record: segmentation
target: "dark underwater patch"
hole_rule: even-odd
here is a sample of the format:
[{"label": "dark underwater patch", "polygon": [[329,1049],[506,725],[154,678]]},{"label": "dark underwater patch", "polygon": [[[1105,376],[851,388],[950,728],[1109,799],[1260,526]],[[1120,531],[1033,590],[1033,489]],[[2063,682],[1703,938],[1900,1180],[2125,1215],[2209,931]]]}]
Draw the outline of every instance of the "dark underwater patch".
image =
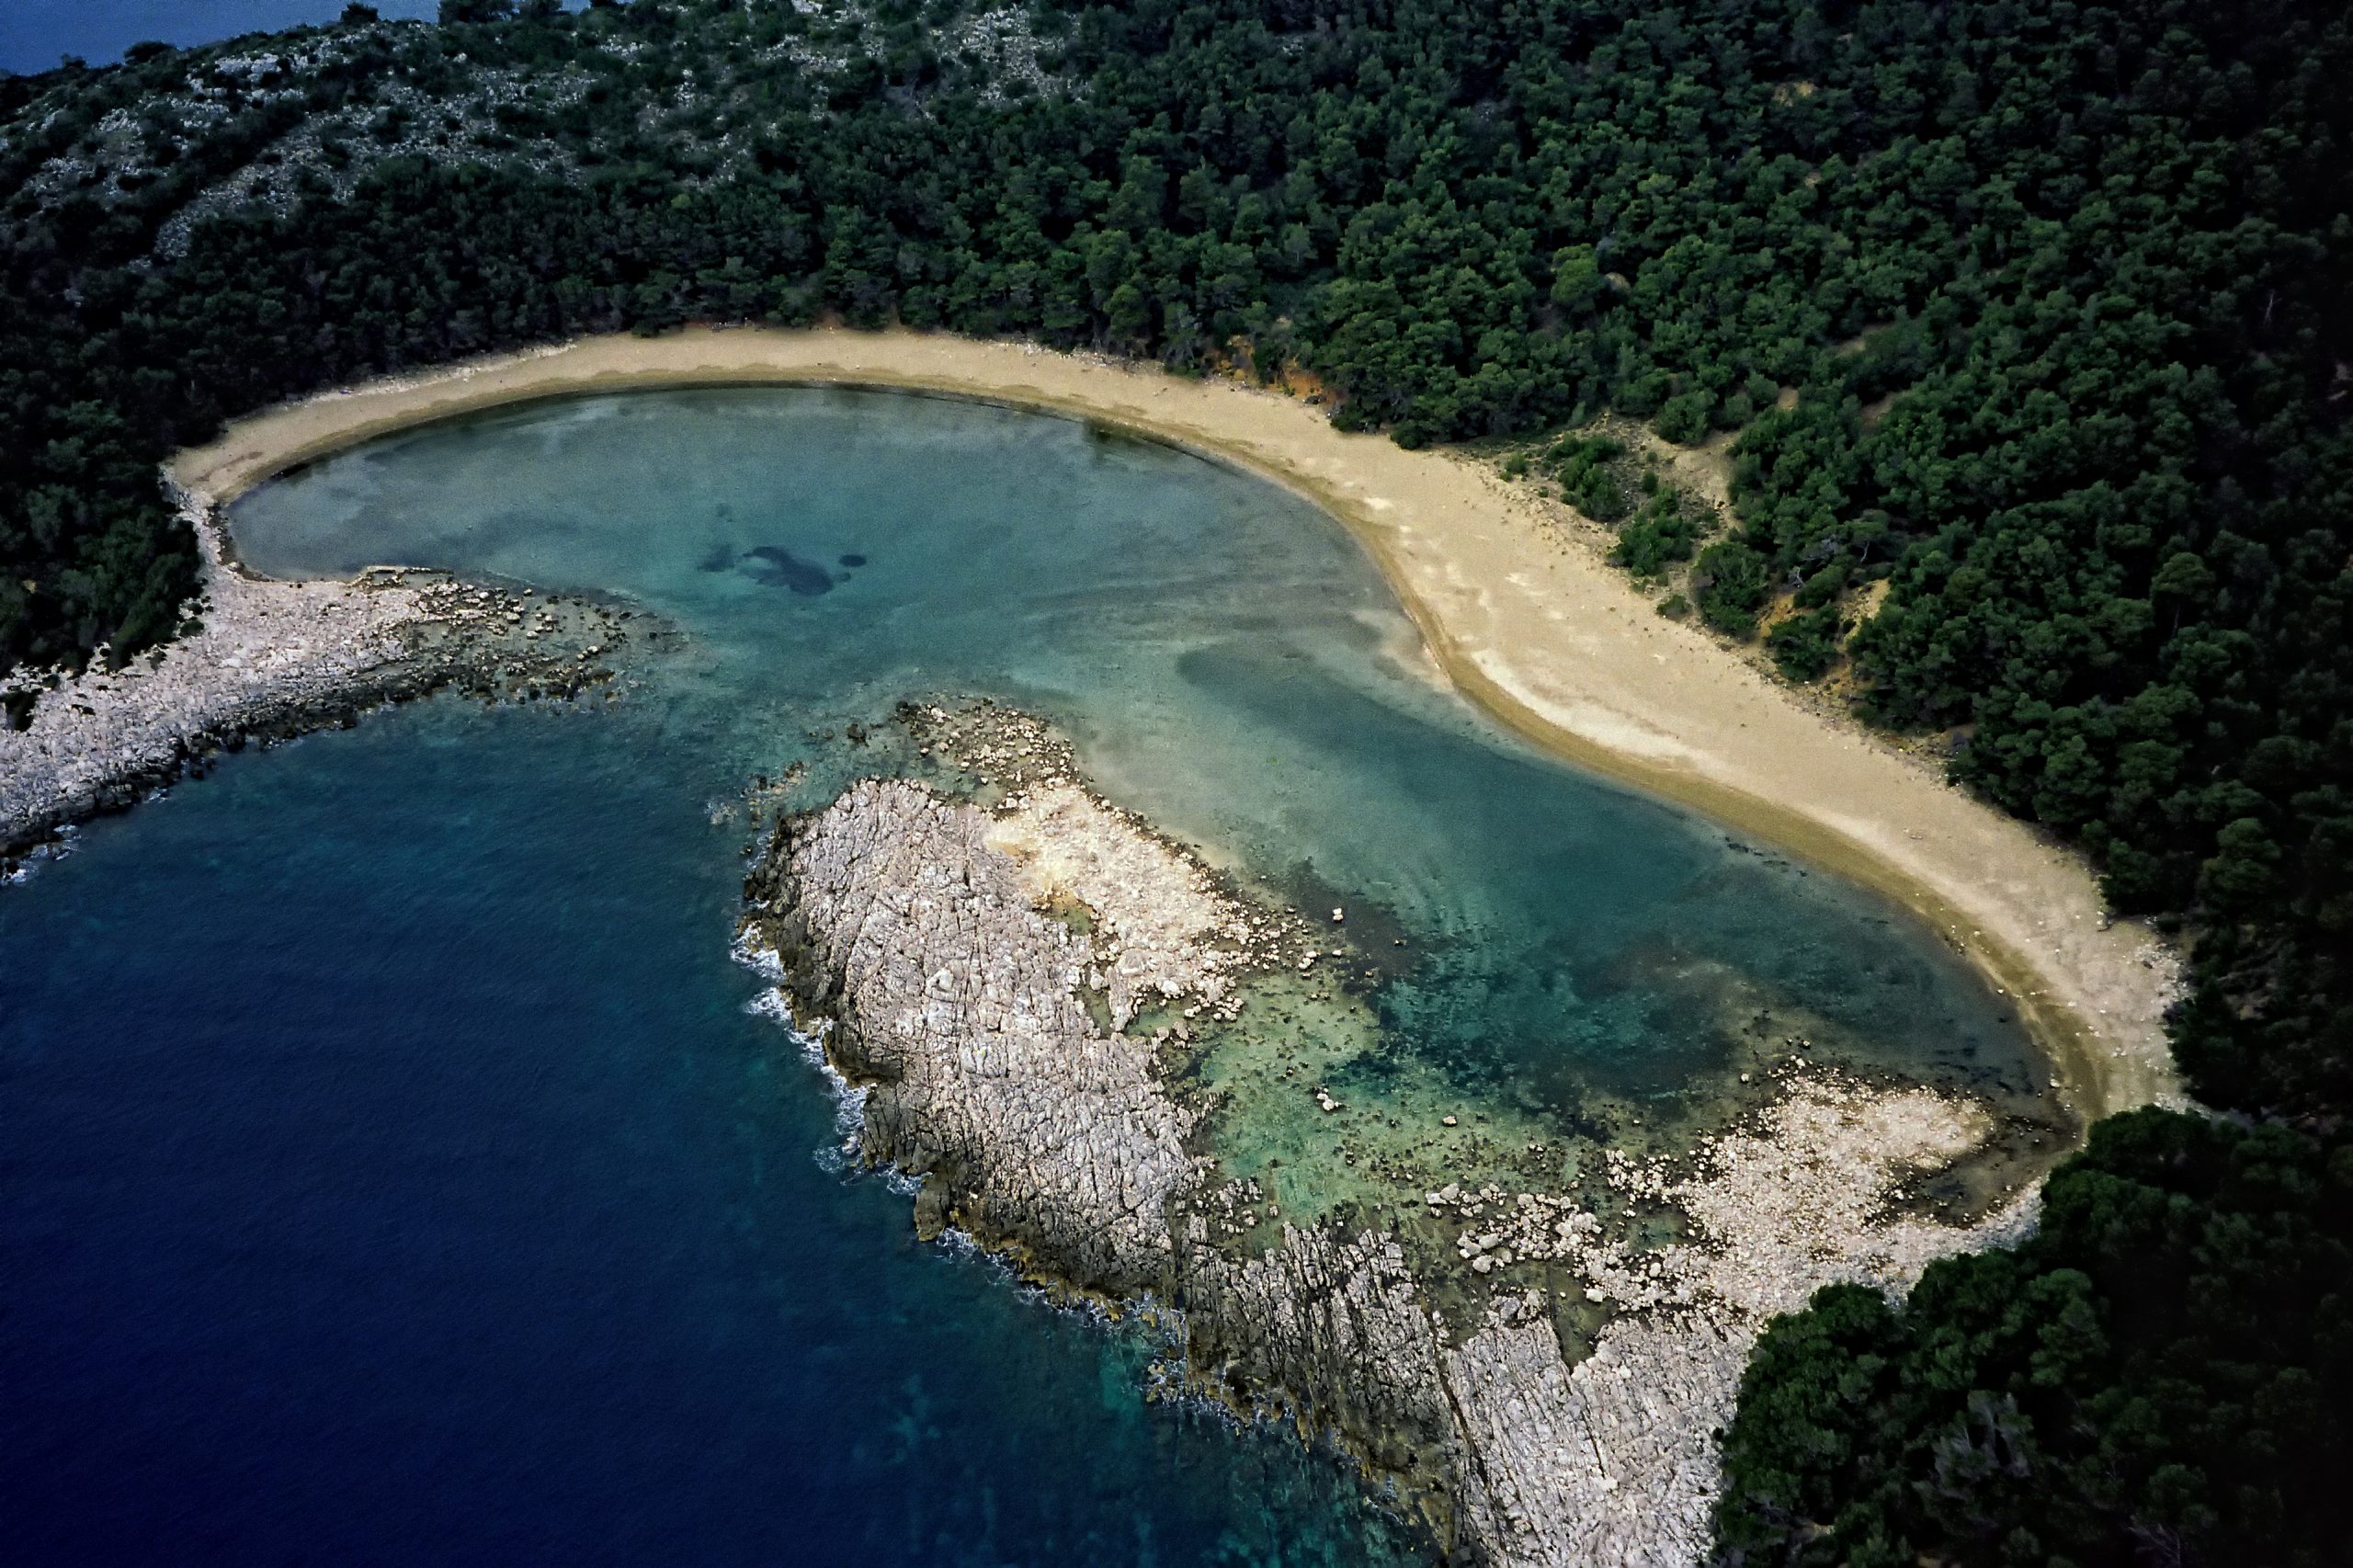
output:
[{"label": "dark underwater patch", "polygon": [[739,562],[739,569],[762,585],[784,587],[798,595],[812,596],[825,594],[836,585],[836,580],[828,569],[795,555],[792,551],[779,546],[760,546],[745,552]]}]

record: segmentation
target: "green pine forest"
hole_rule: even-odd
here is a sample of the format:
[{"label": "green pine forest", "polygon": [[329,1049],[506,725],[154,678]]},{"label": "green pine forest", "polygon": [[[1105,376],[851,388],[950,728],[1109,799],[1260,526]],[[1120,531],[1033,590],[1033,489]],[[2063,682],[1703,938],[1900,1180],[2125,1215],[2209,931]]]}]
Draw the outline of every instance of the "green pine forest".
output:
[{"label": "green pine forest", "polygon": [[[1620,529],[1617,559],[1731,638],[1759,638],[1791,680],[1836,679],[1870,722],[1947,744],[1957,780],[2088,853],[2115,907],[2178,932],[2193,960],[2174,1044],[2206,1117],[2144,1110],[2102,1123],[2049,1185],[2047,1223],[2020,1249],[1938,1264],[1905,1304],[1839,1288],[1766,1335],[1728,1432],[1717,1551],[1724,1564],[2318,1564],[2343,1561],[2353,1449],[2353,12],[2318,0],[1036,0],[1025,15],[921,0],[803,11],[782,0],[444,1],[441,25],[384,24],[357,5],[334,27],[0,81],[0,672],[132,658],[175,636],[194,610],[195,546],[159,487],[158,460],[238,415],[324,385],[574,334],[716,322],[892,324],[1116,351],[1188,372],[1310,377],[1346,426],[1521,451],[1521,471]],[[1720,523],[1633,481],[1612,429],[1633,421],[1680,445],[1730,438],[1734,515]]]}]

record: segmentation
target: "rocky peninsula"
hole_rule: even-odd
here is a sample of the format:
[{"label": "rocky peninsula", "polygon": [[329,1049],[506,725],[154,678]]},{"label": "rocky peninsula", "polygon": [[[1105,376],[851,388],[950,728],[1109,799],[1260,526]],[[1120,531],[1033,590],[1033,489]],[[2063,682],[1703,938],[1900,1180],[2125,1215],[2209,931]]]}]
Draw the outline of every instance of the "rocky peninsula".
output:
[{"label": "rocky peninsula", "polygon": [[639,632],[634,613],[579,598],[469,583],[435,571],[379,567],[347,581],[278,581],[249,574],[234,561],[214,498],[199,490],[174,487],[201,551],[202,591],[189,611],[201,624],[158,653],[114,668],[102,657],[83,672],[19,672],[0,684],[0,694],[22,727],[0,732],[0,862],[25,854],[70,824],[127,804],[223,751],[348,722],[367,708],[453,686],[488,697],[569,696],[613,674],[608,660]]},{"label": "rocky peninsula", "polygon": [[1333,1092],[1347,1055],[1380,1043],[1342,910],[1301,912],[1224,875],[1089,789],[1067,744],[1033,718],[986,702],[903,709],[907,747],[931,776],[868,778],[779,826],[747,884],[742,946],[777,976],[789,1014],[864,1098],[859,1154],[919,1177],[918,1227],[963,1231],[1050,1289],[1162,1316],[1175,1335],[1180,1387],[1336,1440],[1412,1502],[1450,1559],[1518,1564],[1681,1564],[1699,1559],[1719,1477],[1712,1434],[1728,1417],[1747,1349],[1764,1321],[1838,1279],[1903,1290],[1938,1256],[1997,1244],[2031,1223],[2031,1197],[1983,1205],[1955,1223],[1907,1201],[1917,1183],[1983,1154],[1996,1130],[1987,1107],[1927,1086],[1865,1083],[1792,1057],[1693,1147],[1645,1149],[1614,1134],[1605,1142],[1406,1078],[1374,1104]]}]

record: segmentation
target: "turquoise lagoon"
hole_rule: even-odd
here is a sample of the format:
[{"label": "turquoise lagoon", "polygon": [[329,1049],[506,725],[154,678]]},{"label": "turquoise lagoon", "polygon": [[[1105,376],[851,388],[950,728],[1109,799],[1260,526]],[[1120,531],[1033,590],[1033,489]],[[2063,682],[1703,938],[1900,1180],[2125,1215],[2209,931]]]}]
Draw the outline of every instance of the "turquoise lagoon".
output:
[{"label": "turquoise lagoon", "polygon": [[755,780],[805,768],[801,804],[882,757],[843,739],[910,697],[970,694],[1020,703],[1063,726],[1099,785],[1270,898],[1347,908],[1376,1040],[1332,1071],[1344,1097],[1409,1081],[1586,1139],[1655,1142],[1723,1114],[1739,1081],[1790,1054],[1969,1088],[2049,1133],[2039,1062],[2006,1006],[1927,930],[1871,896],[1703,821],[1533,754],[1441,687],[1373,566],[1334,521],[1286,493],[1194,455],[1056,417],[904,393],[772,388],[641,393],[534,404],[377,441],[261,487],[233,510],[238,549],[258,571],[306,576],[398,562],[622,598],[677,631],[667,650],[632,655],[613,695],[511,708],[439,698],[223,766],[118,820],[0,896],[0,1099],[9,1129],[0,1248],[0,1435],[15,1456],[7,1512],[25,1561],[1293,1563],[1417,1561],[1424,1549],[1330,1457],[1180,1403],[1146,1402],[1148,1339],[1030,1300],[987,1260],[915,1243],[903,1194],[842,1170],[825,1085],[780,1029],[744,1010],[761,984],[727,957]]}]

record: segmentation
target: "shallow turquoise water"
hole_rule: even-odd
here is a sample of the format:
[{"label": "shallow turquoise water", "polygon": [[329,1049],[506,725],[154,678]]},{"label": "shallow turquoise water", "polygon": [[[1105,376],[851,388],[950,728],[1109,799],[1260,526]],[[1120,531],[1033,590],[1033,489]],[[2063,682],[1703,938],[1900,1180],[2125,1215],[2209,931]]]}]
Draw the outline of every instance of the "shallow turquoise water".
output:
[{"label": "shallow turquoise water", "polygon": [[904,1196],[827,1167],[833,1113],[817,1074],[745,1006],[759,984],[726,957],[747,825],[719,812],[751,777],[813,761],[813,799],[857,760],[831,734],[932,690],[1017,699],[1063,722],[1107,790],[1239,870],[1406,941],[1377,1001],[1396,1052],[1572,1120],[1596,1092],[1667,1105],[1750,1049],[1729,1027],[1764,1005],[1816,1030],[1816,1052],[2021,1095],[2033,1064],[1995,999],[1924,933],[1858,892],[1733,844],[1711,825],[1529,756],[1425,678],[1404,620],[1354,544],[1303,503],[1182,452],[993,407],[888,394],[773,389],[586,399],[419,432],[331,460],[248,497],[233,520],[250,562],[293,574],[397,560],[626,595],[685,631],[682,650],[636,663],[620,701],[496,710],[438,699],[256,756],[84,834],[78,852],[0,893],[0,1386],[12,1531],[25,1561],[387,1562],[1292,1562],[1411,1561],[1419,1550],[1325,1458],[1140,1398],[1146,1344],[1025,1301],[990,1265],[914,1244]]},{"label": "shallow turquoise water", "polygon": [[1584,1087],[1668,1097],[1735,1052],[1719,1025],[1755,1004],[1821,1017],[1823,1054],[2024,1093],[2032,1066],[2005,1006],[1948,954],[1869,896],[1730,841],[1711,824],[1541,759],[1497,733],[1425,673],[1413,630],[1360,549],[1308,504],[1190,454],[1066,421],[950,400],[866,392],[765,389],[594,398],[415,433],[327,461],[248,497],[233,514],[240,547],[257,570],[296,576],[399,561],[488,573],[553,588],[621,591],[688,629],[695,643],[597,744],[654,747],[686,787],[717,796],[795,761],[837,756],[808,735],[879,716],[905,695],[940,691],[1007,697],[1060,721],[1108,791],[1229,865],[1396,922],[1427,960],[1382,997],[1418,1051],[1564,1109]]}]

